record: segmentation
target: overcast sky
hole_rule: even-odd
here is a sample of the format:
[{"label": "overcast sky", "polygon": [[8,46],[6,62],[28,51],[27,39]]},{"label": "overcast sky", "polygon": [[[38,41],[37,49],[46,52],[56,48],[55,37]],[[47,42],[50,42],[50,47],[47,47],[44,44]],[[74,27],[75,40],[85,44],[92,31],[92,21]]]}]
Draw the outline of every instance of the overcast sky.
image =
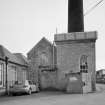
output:
[{"label": "overcast sky", "polygon": [[[25,56],[29,50],[44,36],[48,39],[48,40],[53,41],[54,35],[56,32],[56,27],[58,31],[58,33],[62,33],[67,32],[67,12],[68,0],[0,0],[0,44],[7,48],[9,50],[14,53],[17,52],[23,53]],[[97,69],[101,69],[104,68],[105,70],[105,50],[104,46],[105,42],[105,0],[100,4],[100,5],[84,17],[85,25],[85,31],[94,31],[94,30],[98,32],[98,39],[96,43],[96,64]],[[100,0],[83,0],[84,2],[84,13],[85,13]]]}]

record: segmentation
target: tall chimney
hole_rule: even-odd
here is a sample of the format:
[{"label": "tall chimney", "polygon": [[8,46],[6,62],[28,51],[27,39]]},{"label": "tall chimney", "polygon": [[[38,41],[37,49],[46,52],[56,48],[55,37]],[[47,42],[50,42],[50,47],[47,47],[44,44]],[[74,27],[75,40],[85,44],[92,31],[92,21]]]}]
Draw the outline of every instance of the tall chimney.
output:
[{"label": "tall chimney", "polygon": [[73,32],[83,32],[84,30],[84,23],[83,10],[83,0],[68,0],[68,33]]}]

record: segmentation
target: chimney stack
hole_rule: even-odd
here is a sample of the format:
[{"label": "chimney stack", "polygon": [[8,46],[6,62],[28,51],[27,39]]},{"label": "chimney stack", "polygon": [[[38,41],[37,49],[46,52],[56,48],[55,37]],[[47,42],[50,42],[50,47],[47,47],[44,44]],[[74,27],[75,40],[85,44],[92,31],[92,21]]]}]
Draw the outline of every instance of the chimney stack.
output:
[{"label": "chimney stack", "polygon": [[83,32],[84,30],[84,22],[83,9],[83,0],[68,0],[68,33],[73,32]]}]

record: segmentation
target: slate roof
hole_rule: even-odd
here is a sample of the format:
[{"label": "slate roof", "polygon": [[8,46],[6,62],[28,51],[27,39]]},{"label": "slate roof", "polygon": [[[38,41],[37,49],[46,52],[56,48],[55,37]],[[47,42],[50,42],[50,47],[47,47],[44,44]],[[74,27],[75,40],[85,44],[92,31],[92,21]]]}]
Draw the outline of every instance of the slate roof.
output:
[{"label": "slate roof", "polygon": [[11,62],[22,65],[27,66],[25,63],[25,61],[22,61],[20,57],[16,56],[16,55],[11,53],[9,50],[4,47],[5,46],[0,45],[0,58],[5,59],[5,57],[8,57],[10,62]]},{"label": "slate roof", "polygon": [[21,53],[14,53],[15,56],[19,59],[21,64],[28,65],[29,62],[25,56]]}]

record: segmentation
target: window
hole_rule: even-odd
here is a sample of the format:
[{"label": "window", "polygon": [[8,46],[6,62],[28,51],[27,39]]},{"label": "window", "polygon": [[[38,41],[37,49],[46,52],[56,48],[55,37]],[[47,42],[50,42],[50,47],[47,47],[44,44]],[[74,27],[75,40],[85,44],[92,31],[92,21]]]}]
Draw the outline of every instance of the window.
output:
[{"label": "window", "polygon": [[40,63],[41,65],[45,65],[48,64],[48,57],[46,53],[44,52],[40,54]]},{"label": "window", "polygon": [[8,65],[8,74],[7,72],[8,85],[12,86],[13,85],[16,80],[17,82],[17,75],[16,66],[14,65]]},{"label": "window", "polygon": [[16,67],[14,67],[15,73],[15,81],[17,81],[17,71]]},{"label": "window", "polygon": [[88,68],[87,57],[86,55],[82,55],[80,59],[80,72],[88,73],[86,72],[88,72]]},{"label": "window", "polygon": [[0,85],[3,85],[3,70],[4,66],[3,63],[0,63]]},{"label": "window", "polygon": [[26,71],[24,70],[21,72],[23,73],[22,78],[23,76],[23,80],[26,80]]}]

